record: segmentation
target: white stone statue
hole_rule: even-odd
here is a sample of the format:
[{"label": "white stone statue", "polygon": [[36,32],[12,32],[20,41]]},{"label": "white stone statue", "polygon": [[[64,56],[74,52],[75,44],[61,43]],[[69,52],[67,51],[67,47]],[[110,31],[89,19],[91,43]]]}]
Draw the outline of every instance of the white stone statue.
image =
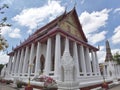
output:
[{"label": "white stone statue", "polygon": [[65,50],[62,57],[61,62],[61,69],[63,66],[63,77],[62,81],[58,82],[58,90],[80,90],[78,89],[79,87],[79,82],[75,81],[74,78],[75,74],[74,76],[75,73],[74,72],[75,67],[74,69],[75,65],[74,60],[73,59],[71,55],[70,56],[69,47],[69,42],[67,38],[66,37]]}]

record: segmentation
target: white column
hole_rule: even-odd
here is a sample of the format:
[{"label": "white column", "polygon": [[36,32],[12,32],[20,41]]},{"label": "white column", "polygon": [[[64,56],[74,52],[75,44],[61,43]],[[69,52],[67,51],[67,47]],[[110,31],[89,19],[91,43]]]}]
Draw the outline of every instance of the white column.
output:
[{"label": "white column", "polygon": [[47,43],[47,47],[46,56],[45,65],[45,69],[44,73],[47,75],[49,75],[51,62],[51,38],[48,38]]},{"label": "white column", "polygon": [[117,64],[115,64],[115,66],[116,76],[118,76],[118,71]]},{"label": "white column", "polygon": [[10,69],[9,71],[10,67],[11,56],[9,56],[9,60],[7,66],[7,70],[6,71],[8,75],[9,73]]},{"label": "white column", "polygon": [[105,65],[103,63],[103,75],[106,76],[106,74]]},{"label": "white column", "polygon": [[7,71],[9,75],[11,71],[12,62],[13,56],[10,56],[9,59],[7,70],[9,71]]},{"label": "white column", "polygon": [[19,65],[19,59],[20,55],[20,51],[19,49],[17,56],[15,67],[15,75],[17,73]]},{"label": "white column", "polygon": [[86,48],[85,55],[86,59],[85,57],[86,61],[86,66],[88,71],[87,71],[91,76],[92,74],[92,70],[90,58],[89,52],[89,48],[87,46]]},{"label": "white column", "polygon": [[27,64],[27,62],[29,58],[28,55],[29,57],[29,47],[27,46],[26,45],[25,54],[23,65],[22,74],[24,75],[26,69],[25,68]]},{"label": "white column", "polygon": [[15,65],[17,56],[17,52],[15,52],[14,55],[14,57],[12,69],[12,73],[16,72],[15,71]]},{"label": "white column", "polygon": [[80,45],[80,56],[81,68],[84,75],[85,77],[86,75],[86,65],[85,60],[84,49],[83,45]]},{"label": "white column", "polygon": [[91,50],[92,59],[93,71],[94,74],[97,75],[97,69],[96,64],[95,55],[93,50]]},{"label": "white column", "polygon": [[118,67],[118,78],[120,74],[119,64]]},{"label": "white column", "polygon": [[77,80],[78,75],[79,76],[80,76],[79,73],[79,67],[78,56],[77,45],[75,41],[74,44],[74,49],[73,58],[75,62],[76,67],[75,65],[75,69],[76,73],[75,71],[76,75],[77,76],[75,76]]},{"label": "white column", "polygon": [[85,58],[83,46],[81,44],[80,49],[80,58],[82,71],[85,76],[86,76],[86,69]]},{"label": "white column", "polygon": [[36,59],[35,70],[35,77],[37,74],[38,76],[41,71],[40,70],[40,62],[41,50],[41,44],[42,43],[38,42],[37,47]]},{"label": "white column", "polygon": [[60,38],[60,34],[58,34],[56,35],[55,48],[55,67],[54,65],[55,69],[55,75],[57,78],[58,80],[59,78],[59,74],[60,76],[59,71],[59,63],[60,65],[59,61],[60,63],[61,53],[61,45],[60,47],[61,43]]},{"label": "white column", "polygon": [[116,79],[118,75],[118,67],[117,69],[118,65],[114,63],[115,67],[115,75]]},{"label": "white column", "polygon": [[101,75],[100,70],[100,69],[97,56],[97,52],[95,52],[95,56],[96,62],[97,71],[98,75]]},{"label": "white column", "polygon": [[120,65],[118,65],[118,66],[119,78],[120,76]]},{"label": "white column", "polygon": [[20,74],[22,70],[23,63],[24,55],[24,48],[22,48],[20,59],[18,71],[18,74]]},{"label": "white column", "polygon": [[32,43],[30,53],[29,65],[28,70],[28,74],[29,76],[31,72],[33,65],[32,67],[33,63],[32,61],[33,61],[34,49],[34,43]]},{"label": "white column", "polygon": [[118,71],[117,64],[115,64],[116,76],[118,76]]}]

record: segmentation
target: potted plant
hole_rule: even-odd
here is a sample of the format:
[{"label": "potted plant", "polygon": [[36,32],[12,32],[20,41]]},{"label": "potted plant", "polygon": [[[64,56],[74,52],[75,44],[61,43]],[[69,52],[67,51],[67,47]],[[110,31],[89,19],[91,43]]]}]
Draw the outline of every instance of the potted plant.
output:
[{"label": "potted plant", "polygon": [[17,88],[22,88],[23,83],[19,80],[16,81]]},{"label": "potted plant", "polygon": [[6,84],[10,84],[12,81],[11,80],[7,80],[6,83]]},{"label": "potted plant", "polygon": [[53,88],[56,83],[56,81],[52,78],[48,76],[42,75],[40,77],[33,79],[36,81],[40,82],[44,82],[43,90],[53,90]]}]

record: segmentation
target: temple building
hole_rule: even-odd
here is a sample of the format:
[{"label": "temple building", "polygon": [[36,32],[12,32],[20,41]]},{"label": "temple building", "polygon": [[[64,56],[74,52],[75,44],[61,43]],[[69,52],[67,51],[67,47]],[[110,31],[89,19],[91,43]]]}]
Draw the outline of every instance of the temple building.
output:
[{"label": "temple building", "polygon": [[[33,78],[42,74],[46,75],[51,77],[57,81],[67,82],[70,81],[74,81],[78,82],[78,88],[89,87],[87,86],[99,84],[102,82],[101,79],[102,78],[100,72],[97,55],[98,48],[95,47],[89,44],[88,43],[87,39],[84,33],[77,14],[75,9],[74,7],[71,11],[67,12],[65,12],[61,15],[55,19],[44,26],[37,30],[18,46],[13,49],[8,55],[9,55],[9,62],[7,66],[6,75],[7,76],[4,77],[13,79],[16,78],[21,78],[25,80],[28,80],[29,75],[32,79]],[[70,74],[66,73],[67,70],[70,70]],[[71,90],[79,90],[77,89],[68,89]],[[71,69],[71,70],[67,67],[68,65]]]},{"label": "temple building", "polygon": [[116,82],[114,83],[118,82],[118,81],[120,77],[120,65],[113,59],[113,55],[112,55],[111,50],[108,39],[106,42],[106,53],[105,62],[101,64],[103,64],[103,74],[106,79],[109,78],[111,78],[113,82]]}]

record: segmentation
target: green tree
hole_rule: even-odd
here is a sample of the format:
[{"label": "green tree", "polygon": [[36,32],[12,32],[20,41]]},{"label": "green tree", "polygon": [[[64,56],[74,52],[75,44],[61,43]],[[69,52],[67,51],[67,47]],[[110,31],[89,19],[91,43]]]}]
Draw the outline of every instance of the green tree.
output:
[{"label": "green tree", "polygon": [[[7,4],[4,4],[0,5],[0,51],[4,50],[9,47],[8,46],[7,40],[5,40],[1,34],[1,32],[2,28],[6,26],[9,27],[12,25],[10,24],[8,24],[7,21],[7,17],[6,17],[2,14],[6,13],[4,12],[6,8],[7,10],[9,8]],[[2,0],[0,0],[0,1],[1,1]]]},{"label": "green tree", "polygon": [[[0,19],[0,30],[1,28],[1,27],[10,26],[12,26],[10,24],[6,23],[7,19],[7,17],[2,17]],[[5,14],[4,9],[9,8],[7,4],[2,4],[4,5],[0,5],[0,15],[2,16],[3,13],[4,15],[4,12]]]},{"label": "green tree", "polygon": [[113,56],[114,61],[116,61],[119,65],[120,63],[120,53],[118,52],[116,52]]},{"label": "green tree", "polygon": [[1,71],[4,66],[3,64],[0,64],[0,73],[1,75]]}]

